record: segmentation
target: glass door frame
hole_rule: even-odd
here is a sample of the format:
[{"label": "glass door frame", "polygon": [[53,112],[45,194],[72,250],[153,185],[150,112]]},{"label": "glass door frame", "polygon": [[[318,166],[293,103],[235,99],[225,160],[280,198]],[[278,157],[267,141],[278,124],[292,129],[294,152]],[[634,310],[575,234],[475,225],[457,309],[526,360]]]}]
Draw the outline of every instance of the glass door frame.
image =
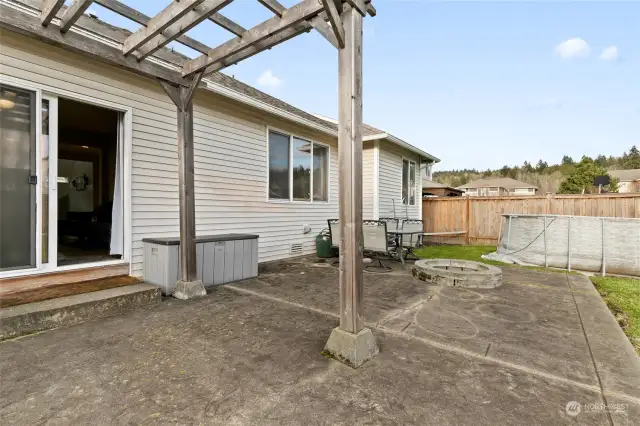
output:
[{"label": "glass door frame", "polygon": [[42,171],[43,153],[41,147],[38,159],[40,166],[38,178],[40,185],[40,191],[38,199],[40,207],[38,213],[41,220],[36,239],[39,240],[41,245],[38,253],[39,257],[37,272],[52,272],[58,269],[57,264],[57,237],[58,211],[57,206],[58,202],[57,189],[58,165],[58,97],[41,92],[39,106],[41,112],[37,115],[41,121],[40,125],[39,142],[43,136],[42,115],[42,104],[45,99],[49,102],[49,110],[48,125],[49,129],[48,154],[48,180],[49,184],[48,199],[48,251],[48,259],[45,264],[42,259],[42,246],[44,243],[44,229],[42,222],[45,218],[43,217],[42,210],[44,205],[42,187],[44,183],[44,177]]},{"label": "glass door frame", "polygon": [[[131,205],[132,163],[132,118],[133,112],[132,108],[61,89],[53,88],[0,73],[0,83],[36,93],[36,173],[37,179],[36,190],[36,267],[0,272],[0,278],[16,277],[71,270],[129,263],[131,273],[132,247]],[[120,177],[123,201],[123,226],[124,230],[122,258],[113,260],[57,267],[57,258],[58,202],[57,197],[58,151],[58,97],[61,97],[110,109],[121,113],[118,124],[119,143],[121,148],[119,159],[122,169]],[[42,264],[42,241],[43,237],[42,216],[42,143],[42,99],[49,101],[49,214],[48,263]]]}]

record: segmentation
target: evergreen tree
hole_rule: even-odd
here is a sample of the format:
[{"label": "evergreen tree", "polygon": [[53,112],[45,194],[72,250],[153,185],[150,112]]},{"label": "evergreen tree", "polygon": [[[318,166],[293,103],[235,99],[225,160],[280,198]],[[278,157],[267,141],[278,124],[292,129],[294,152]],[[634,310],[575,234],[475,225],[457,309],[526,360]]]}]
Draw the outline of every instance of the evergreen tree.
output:
[{"label": "evergreen tree", "polygon": [[[580,163],[576,164],[572,172],[560,185],[559,193],[571,194],[590,193],[593,189],[593,182],[596,177],[601,176],[608,175],[606,170],[589,157],[583,156]],[[617,179],[611,179],[611,182],[605,190],[609,192],[617,192]]]},{"label": "evergreen tree", "polygon": [[596,164],[602,167],[606,167],[609,165],[609,161],[605,155],[599,154],[595,160],[595,162]]},{"label": "evergreen tree", "polygon": [[622,165],[624,169],[640,169],[640,151],[634,144],[631,148],[628,154],[623,155],[623,163]]},{"label": "evergreen tree", "polygon": [[546,162],[541,159],[542,160],[539,160],[536,166],[536,170],[539,172],[544,172],[548,167],[548,166],[547,162]]},{"label": "evergreen tree", "polygon": [[562,160],[561,164],[566,165],[573,164],[574,162],[574,161],[570,156],[566,155],[564,155],[562,159]]},{"label": "evergreen tree", "polygon": [[532,165],[527,161],[525,161],[522,168],[523,168],[524,171],[530,173],[534,172],[534,169]]}]

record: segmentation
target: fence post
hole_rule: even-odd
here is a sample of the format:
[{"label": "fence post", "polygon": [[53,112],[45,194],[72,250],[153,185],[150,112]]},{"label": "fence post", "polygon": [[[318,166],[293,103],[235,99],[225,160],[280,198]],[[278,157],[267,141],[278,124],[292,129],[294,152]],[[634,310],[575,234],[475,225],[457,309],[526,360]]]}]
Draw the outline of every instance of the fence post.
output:
[{"label": "fence post", "polygon": [[470,245],[470,197],[468,196],[467,195],[466,204],[466,245]]},{"label": "fence post", "polygon": [[605,236],[605,220],[603,216],[602,221],[602,276],[606,276],[606,267]]},{"label": "fence post", "polygon": [[511,235],[511,229],[512,217],[510,214],[509,216],[508,231],[507,244],[505,248],[505,249],[509,249],[510,245]]}]

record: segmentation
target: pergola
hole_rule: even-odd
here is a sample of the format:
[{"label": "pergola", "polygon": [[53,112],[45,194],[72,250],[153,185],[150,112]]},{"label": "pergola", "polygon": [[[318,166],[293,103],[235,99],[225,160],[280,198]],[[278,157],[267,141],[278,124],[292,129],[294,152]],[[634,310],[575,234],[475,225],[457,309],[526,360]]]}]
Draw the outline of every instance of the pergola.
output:
[{"label": "pergola", "polygon": [[[194,174],[193,113],[193,95],[203,78],[303,33],[316,30],[339,51],[339,115],[338,119],[340,252],[340,325],[332,332],[325,349],[337,358],[357,367],[377,353],[378,349],[370,330],[364,327],[363,311],[362,222],[362,26],[365,15],[375,16],[376,12],[369,0],[304,0],[288,9],[276,0],[257,0],[275,16],[247,30],[219,12],[234,0],[174,0],[154,17],[149,17],[117,0],[73,0],[68,7],[64,7],[64,0],[8,0],[0,3],[0,26],[157,80],[177,107],[177,132],[179,168],[180,252],[180,278],[176,287],[176,297],[188,298],[206,294],[202,282],[197,280]],[[117,46],[86,36],[84,30],[93,24],[83,14],[93,2],[141,25],[137,31],[121,37]],[[235,35],[231,40],[212,48],[186,35],[188,31],[207,19]],[[168,51],[164,47],[174,40],[201,53],[197,58],[183,61],[179,68],[161,61]]]}]

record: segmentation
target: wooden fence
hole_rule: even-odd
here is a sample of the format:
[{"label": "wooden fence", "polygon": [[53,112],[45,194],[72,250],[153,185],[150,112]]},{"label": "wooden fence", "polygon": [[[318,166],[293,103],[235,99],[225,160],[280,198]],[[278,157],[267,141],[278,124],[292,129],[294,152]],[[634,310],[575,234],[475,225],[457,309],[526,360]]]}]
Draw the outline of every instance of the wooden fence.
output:
[{"label": "wooden fence", "polygon": [[501,232],[502,222],[502,214],[508,213],[525,214],[550,214],[584,216],[599,216],[633,218],[640,218],[640,194],[611,194],[603,195],[589,194],[587,195],[562,195],[503,197],[454,197],[432,198],[423,200],[423,220],[425,233],[441,233],[461,231],[466,233],[458,237],[450,235],[428,237],[427,241],[439,243],[481,245],[497,245]]}]

